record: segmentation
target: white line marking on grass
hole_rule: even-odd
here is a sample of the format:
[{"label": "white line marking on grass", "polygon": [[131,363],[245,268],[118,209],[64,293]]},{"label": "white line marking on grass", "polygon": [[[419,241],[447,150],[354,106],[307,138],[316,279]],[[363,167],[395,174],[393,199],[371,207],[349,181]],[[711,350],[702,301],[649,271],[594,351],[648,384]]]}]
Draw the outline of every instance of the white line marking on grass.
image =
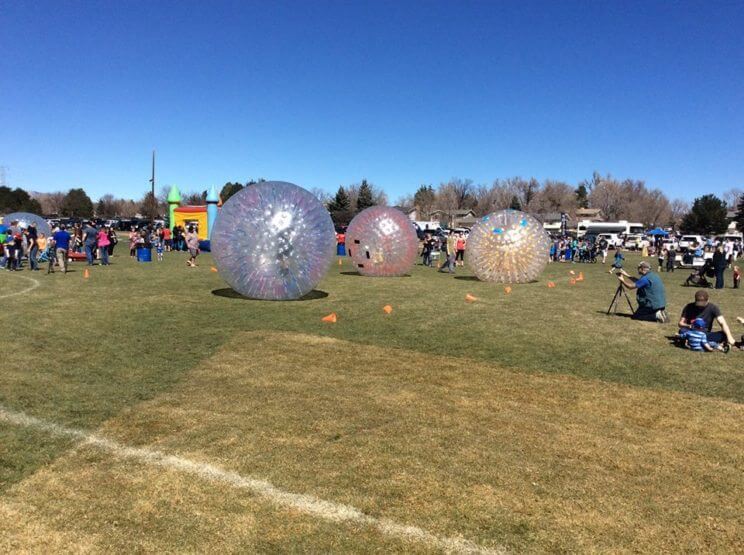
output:
[{"label": "white line marking on grass", "polygon": [[326,501],[310,495],[293,493],[279,488],[264,480],[240,475],[211,464],[198,462],[152,449],[128,446],[98,435],[39,419],[21,412],[9,410],[0,405],[0,420],[14,425],[43,431],[55,436],[72,438],[109,452],[116,456],[187,473],[210,481],[223,483],[238,489],[248,490],[279,506],[290,508],[315,517],[334,522],[346,522],[375,528],[384,535],[422,544],[427,547],[448,552],[496,554],[506,552],[501,548],[487,548],[467,539],[456,537],[440,537],[422,528],[398,523],[389,519],[370,516],[352,506]]},{"label": "white line marking on grass", "polygon": [[16,277],[27,280],[32,282],[31,286],[21,291],[8,294],[0,295],[0,299],[2,299],[24,294],[29,292],[37,288],[41,285],[40,282],[33,278],[25,276],[16,276]]}]

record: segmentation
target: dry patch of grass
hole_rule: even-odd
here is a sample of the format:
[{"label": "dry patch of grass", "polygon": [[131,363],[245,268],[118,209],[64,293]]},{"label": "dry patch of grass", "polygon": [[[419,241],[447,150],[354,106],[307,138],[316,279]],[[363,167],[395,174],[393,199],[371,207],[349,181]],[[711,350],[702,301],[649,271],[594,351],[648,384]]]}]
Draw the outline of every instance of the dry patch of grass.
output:
[{"label": "dry patch of grass", "polygon": [[[357,507],[368,514],[418,526],[443,536],[462,535],[485,546],[504,546],[518,550],[735,551],[744,541],[743,502],[744,406],[716,399],[549,374],[515,372],[479,362],[359,344],[302,334],[258,332],[240,334],[170,391],[127,410],[104,426],[102,433],[126,444],[147,446],[268,480],[279,488]],[[346,551],[405,550],[420,547],[384,538],[374,530],[329,523],[271,505],[247,493],[174,472],[112,457],[89,447],[81,447],[8,490],[0,505],[0,525],[0,550],[32,548],[38,530],[53,531],[54,540],[74,550],[233,551],[258,550]]]}]

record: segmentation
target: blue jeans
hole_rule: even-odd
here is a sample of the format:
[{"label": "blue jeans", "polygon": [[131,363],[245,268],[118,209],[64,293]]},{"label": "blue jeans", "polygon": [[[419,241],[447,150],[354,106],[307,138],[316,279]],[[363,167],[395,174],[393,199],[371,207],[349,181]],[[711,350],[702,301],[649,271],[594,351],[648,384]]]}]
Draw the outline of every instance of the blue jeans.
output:
[{"label": "blue jeans", "polygon": [[38,263],[37,258],[39,249],[38,246],[33,246],[29,252],[29,262],[31,270],[38,270]]},{"label": "blue jeans", "polygon": [[90,244],[86,243],[85,246],[85,252],[88,266],[89,265],[93,265],[94,261],[94,252],[96,247],[95,244]]},{"label": "blue jeans", "polygon": [[[727,340],[725,333],[722,330],[717,332],[706,332],[706,336],[708,341],[711,346],[714,346]],[[687,328],[684,328],[679,330],[680,337],[685,338],[691,329]]]},{"label": "blue jeans", "polygon": [[101,256],[101,264],[104,265],[109,265],[109,259],[108,246],[105,246],[100,248]]}]

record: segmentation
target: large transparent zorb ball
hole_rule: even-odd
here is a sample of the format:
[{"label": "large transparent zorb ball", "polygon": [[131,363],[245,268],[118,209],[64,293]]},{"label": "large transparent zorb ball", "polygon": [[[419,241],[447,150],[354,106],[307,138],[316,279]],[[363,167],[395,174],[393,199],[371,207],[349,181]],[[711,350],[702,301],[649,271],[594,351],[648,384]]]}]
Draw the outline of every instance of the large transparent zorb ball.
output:
[{"label": "large transparent zorb ball", "polygon": [[285,182],[265,182],[254,185],[249,185],[231,197],[223,206],[213,228],[211,239],[212,254],[219,273],[234,290],[250,298],[268,300],[288,300],[300,298],[314,289],[326,273],[335,255],[336,241],[334,226],[327,210],[316,197],[301,187]]},{"label": "large transparent zorb ball", "polygon": [[21,229],[27,229],[31,223],[35,223],[36,225],[37,234],[42,234],[48,237],[51,233],[51,228],[45,219],[33,213],[17,212],[3,216],[2,221],[3,225],[10,226],[12,222],[17,221],[18,225]]},{"label": "large transparent zorb ball", "polygon": [[366,209],[355,216],[346,230],[345,243],[347,251],[359,273],[366,276],[400,276],[406,274],[412,267],[418,254],[418,239],[412,222],[404,213],[393,207],[375,206]]},{"label": "large transparent zorb ball", "polygon": [[523,283],[534,281],[544,269],[549,259],[550,240],[541,223],[529,215],[517,210],[501,210],[487,215],[474,225],[467,240],[466,261],[473,272],[481,281],[508,283]]}]

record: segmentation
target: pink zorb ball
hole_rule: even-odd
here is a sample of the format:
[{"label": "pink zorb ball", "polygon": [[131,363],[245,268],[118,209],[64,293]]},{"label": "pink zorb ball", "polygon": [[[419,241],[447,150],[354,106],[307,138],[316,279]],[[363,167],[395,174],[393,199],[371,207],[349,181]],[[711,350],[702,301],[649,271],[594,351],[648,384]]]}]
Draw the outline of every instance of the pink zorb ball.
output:
[{"label": "pink zorb ball", "polygon": [[402,212],[394,208],[382,206],[374,206],[364,210],[354,217],[346,231],[345,238],[346,249],[355,267],[361,275],[378,277],[389,276],[400,276],[409,272],[415,262],[418,251],[418,239],[412,221]]}]

